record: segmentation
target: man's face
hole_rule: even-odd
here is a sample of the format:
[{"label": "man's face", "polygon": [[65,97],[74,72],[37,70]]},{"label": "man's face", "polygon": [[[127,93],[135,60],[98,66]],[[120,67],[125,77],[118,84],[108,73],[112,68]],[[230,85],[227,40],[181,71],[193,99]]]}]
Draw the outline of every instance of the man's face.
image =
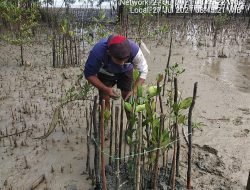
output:
[{"label": "man's face", "polygon": [[130,58],[119,59],[112,56],[111,57],[112,61],[116,64],[121,65],[125,64],[128,60]]}]

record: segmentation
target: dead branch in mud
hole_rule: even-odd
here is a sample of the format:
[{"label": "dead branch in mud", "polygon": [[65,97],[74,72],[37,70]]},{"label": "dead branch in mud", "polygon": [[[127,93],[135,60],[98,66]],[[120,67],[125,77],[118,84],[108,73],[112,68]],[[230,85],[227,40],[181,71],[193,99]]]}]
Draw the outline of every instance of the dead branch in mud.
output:
[{"label": "dead branch in mud", "polygon": [[3,135],[5,136],[0,136],[0,139],[5,138],[16,135],[20,135],[19,134],[27,132],[31,130],[31,131],[34,129],[28,129],[26,130],[22,130],[24,131],[16,132],[11,134]]}]

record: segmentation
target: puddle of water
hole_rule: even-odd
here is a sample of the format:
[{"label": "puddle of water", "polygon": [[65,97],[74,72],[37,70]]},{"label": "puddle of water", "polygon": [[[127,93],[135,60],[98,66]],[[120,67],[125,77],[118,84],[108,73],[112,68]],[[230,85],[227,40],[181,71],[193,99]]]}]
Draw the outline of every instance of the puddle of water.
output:
[{"label": "puddle of water", "polygon": [[177,41],[184,41],[192,46],[192,51],[196,52],[195,54],[203,54],[201,61],[195,61],[194,60],[195,64],[200,64],[201,72],[217,80],[223,81],[229,85],[234,87],[241,92],[250,93],[250,40],[249,36],[250,31],[246,29],[246,22],[233,21],[226,25],[219,31],[217,36],[216,47],[212,47],[213,45],[214,36],[213,32],[211,28],[211,21],[207,20],[196,20],[188,21],[186,25],[184,24],[185,27],[180,27],[180,23],[178,27],[173,24],[173,28],[177,28],[174,31]]}]

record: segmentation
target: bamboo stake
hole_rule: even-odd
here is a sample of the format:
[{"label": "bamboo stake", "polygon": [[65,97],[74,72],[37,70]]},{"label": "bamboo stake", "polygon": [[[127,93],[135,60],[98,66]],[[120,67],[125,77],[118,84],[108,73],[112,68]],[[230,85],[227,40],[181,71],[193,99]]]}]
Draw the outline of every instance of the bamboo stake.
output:
[{"label": "bamboo stake", "polygon": [[[119,158],[121,158],[122,154],[122,146],[123,140],[122,142],[123,138],[122,139],[123,135],[123,120],[124,110],[123,105],[123,101],[121,98],[121,106],[120,121],[120,129],[119,133],[120,131],[119,142]],[[119,162],[121,165],[121,160]]]},{"label": "bamboo stake", "polygon": [[109,161],[109,165],[111,165],[112,161],[112,153],[113,155],[112,147],[113,139],[112,141],[113,135],[113,113],[114,115],[113,110],[114,104],[112,100],[111,111],[111,119],[110,117],[111,121],[110,134],[110,144],[109,155],[110,153]]},{"label": "bamboo stake", "polygon": [[[140,153],[137,157],[136,164],[136,179],[135,188],[136,190],[140,190],[141,178],[141,156]],[[139,117],[138,126],[137,132],[138,146],[137,151],[138,153],[141,152],[142,135],[142,113],[139,113]]]},{"label": "bamboo stake", "polygon": [[95,96],[94,98],[93,115],[92,113],[93,119],[94,132],[95,146],[95,153],[94,164],[95,170],[96,184],[96,188],[97,190],[101,189],[100,178],[100,167],[99,169],[100,165],[99,144],[99,127],[97,123],[96,112],[97,114],[97,96]]},{"label": "bamboo stake", "polygon": [[187,178],[187,189],[192,189],[191,182],[191,168],[192,152],[192,111],[194,107],[196,98],[197,88],[198,83],[196,82],[195,81],[193,92],[193,99],[191,105],[189,109],[188,118],[188,142],[189,140],[188,149],[188,161]]},{"label": "bamboo stake", "polygon": [[101,166],[102,170],[101,168],[102,182],[102,188],[103,190],[107,190],[106,180],[105,171],[105,160],[103,150],[104,152],[104,114],[105,104],[105,100],[102,100],[101,111],[101,123],[100,127],[101,141]]},{"label": "bamboo stake", "polygon": [[72,41],[72,37],[70,37],[70,46],[69,44],[70,48],[69,50],[70,58],[70,65],[73,66],[73,54]]},{"label": "bamboo stake", "polygon": [[172,44],[172,36],[171,34],[170,44],[168,57],[167,64],[165,69],[165,73],[164,78],[163,87],[162,96],[164,96],[165,92],[166,81],[167,82],[168,81],[169,73],[169,67],[171,54]]},{"label": "bamboo stake", "polygon": [[53,31],[52,46],[52,56],[53,54],[52,59],[53,66],[55,69],[56,65],[56,55],[55,42],[55,38],[56,36],[54,31]]},{"label": "bamboo stake", "polygon": [[88,108],[86,108],[86,120],[87,130],[86,128],[87,132],[87,152],[86,167],[86,172],[88,172],[90,167],[90,126],[89,119]]},{"label": "bamboo stake", "polygon": [[78,63],[77,54],[77,41],[75,36],[74,39],[74,44],[75,58],[75,65],[79,64]]},{"label": "bamboo stake", "polygon": [[158,148],[156,152],[156,157],[153,174],[152,182],[152,186],[154,190],[157,190],[158,182],[157,184],[158,176],[158,168],[159,160],[160,152],[161,142],[161,138],[162,130],[164,126],[163,127],[164,116],[165,115],[161,114],[160,119],[160,127],[158,133],[158,140],[157,138],[158,142],[157,147]]},{"label": "bamboo stake", "polygon": [[[177,148],[176,153],[176,177],[180,176],[179,175],[179,166],[180,150],[180,144],[179,133],[178,118],[178,114],[175,119],[177,120],[175,120],[176,140],[177,141],[176,144]],[[174,102],[177,103],[178,95],[178,87],[177,78],[174,78],[174,85],[175,91],[174,98]]]},{"label": "bamboo stake", "polygon": [[115,127],[116,125],[115,130],[115,159],[116,157],[115,162],[116,178],[116,189],[119,189],[119,182],[120,184],[119,179],[119,160],[117,159],[119,154],[118,139],[118,126],[117,128],[118,124],[119,111],[119,107],[117,105],[115,108]]},{"label": "bamboo stake", "polygon": [[246,190],[250,190],[250,172],[249,170],[248,182],[247,183]]},{"label": "bamboo stake", "polygon": [[64,49],[65,43],[65,38],[63,34],[62,41],[62,64],[64,68],[66,64],[65,59],[66,59],[65,56],[65,47]]},{"label": "bamboo stake", "polygon": [[[171,189],[175,189],[176,173],[176,162],[177,146],[177,141],[176,143],[177,135],[177,126],[178,128],[177,121],[177,117],[174,125],[173,133],[174,133],[173,137],[174,135],[173,141],[174,139],[174,148],[172,164],[171,175]],[[176,103],[177,105],[178,93],[177,82],[177,78],[174,78],[174,91],[175,89],[174,98],[174,103]]]}]

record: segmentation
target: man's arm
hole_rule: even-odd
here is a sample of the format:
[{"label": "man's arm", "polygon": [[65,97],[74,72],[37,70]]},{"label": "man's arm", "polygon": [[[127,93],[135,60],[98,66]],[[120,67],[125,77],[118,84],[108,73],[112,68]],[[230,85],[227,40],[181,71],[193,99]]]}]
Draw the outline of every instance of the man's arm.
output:
[{"label": "man's arm", "polygon": [[132,86],[132,91],[126,96],[125,100],[127,100],[131,95],[136,94],[138,86],[142,85],[145,81],[148,71],[148,66],[145,58],[142,52],[139,47],[139,49],[138,52],[134,59],[133,58],[133,63],[135,67],[139,70],[140,74],[140,76],[134,83],[133,88]]},{"label": "man's arm", "polygon": [[100,81],[96,75],[93,75],[86,78],[93,86],[94,86],[105,93],[106,94],[112,97],[112,96],[115,97],[118,95],[114,93],[112,88],[107,86]]}]

